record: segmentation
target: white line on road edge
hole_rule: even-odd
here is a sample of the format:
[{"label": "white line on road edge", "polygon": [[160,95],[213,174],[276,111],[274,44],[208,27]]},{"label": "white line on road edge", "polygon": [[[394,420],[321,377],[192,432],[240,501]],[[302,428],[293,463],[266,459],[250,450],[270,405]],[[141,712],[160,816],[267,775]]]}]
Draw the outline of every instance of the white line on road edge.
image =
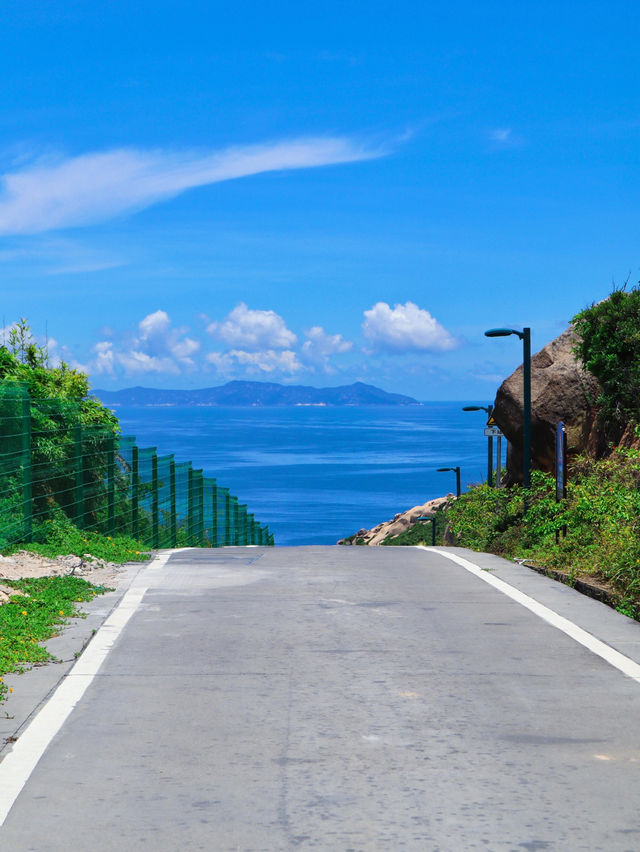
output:
[{"label": "white line on road edge", "polygon": [[[100,668],[123,629],[140,604],[149,586],[139,585],[128,589],[117,607],[94,636],[81,656],[59,685],[51,697],[20,736],[12,749],[0,763],[0,826],[2,826],[10,810],[33,770],[51,741],[80,700]],[[155,558],[145,571],[162,568],[171,556],[171,552],[165,552]]]},{"label": "white line on road edge", "polygon": [[619,652],[575,624],[499,578],[466,559],[452,553],[422,546],[416,546],[422,549],[440,555],[456,563],[526,608],[579,643],[634,680],[640,683],[640,665],[630,658]]}]

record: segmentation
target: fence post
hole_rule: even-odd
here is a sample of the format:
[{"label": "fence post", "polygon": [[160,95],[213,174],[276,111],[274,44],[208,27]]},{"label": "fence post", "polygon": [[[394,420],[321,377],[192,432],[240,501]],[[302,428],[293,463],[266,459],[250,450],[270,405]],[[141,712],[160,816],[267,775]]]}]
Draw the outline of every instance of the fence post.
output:
[{"label": "fence post", "polygon": [[237,536],[236,543],[241,546],[246,544],[246,505],[238,503],[237,508],[236,524],[237,528]]},{"label": "fence post", "polygon": [[132,538],[137,539],[139,535],[139,450],[136,444],[132,444],[131,480],[131,510]]},{"label": "fence post", "polygon": [[170,461],[170,538],[172,547],[176,547],[177,543],[177,517],[176,494],[176,480],[175,461],[173,456]]},{"label": "fence post", "polygon": [[75,479],[74,492],[75,520],[76,526],[80,529],[84,529],[85,524],[84,507],[84,476],[82,446],[82,428],[80,423],[74,424],[74,461]]},{"label": "fence post", "polygon": [[229,546],[231,542],[230,532],[231,514],[231,500],[228,488],[224,488],[225,508],[225,527],[224,542],[225,546]]},{"label": "fence post", "polygon": [[238,498],[232,495],[232,504],[233,526],[232,542],[234,546],[238,546],[239,536],[239,509]]},{"label": "fence post", "polygon": [[33,528],[33,481],[31,435],[31,403],[29,395],[22,397],[22,486],[23,508],[23,539],[26,543],[31,541]]},{"label": "fence post", "polygon": [[211,484],[212,492],[212,507],[211,530],[211,541],[212,547],[218,547],[218,491],[216,479],[213,479]]},{"label": "fence post", "polygon": [[151,457],[152,477],[152,548],[158,548],[159,544],[159,511],[158,462],[157,453],[154,451]]},{"label": "fence post", "polygon": [[191,466],[188,467],[188,487],[187,492],[188,500],[188,504],[187,508],[188,516],[187,528],[188,532],[188,544],[193,546],[194,540],[194,514],[193,497],[194,493],[193,470]]},{"label": "fence post", "polygon": [[198,482],[198,497],[199,501],[198,508],[198,524],[199,528],[198,535],[198,542],[199,546],[203,546],[204,542],[204,477],[203,472],[201,469],[198,473],[197,484]]},{"label": "fence post", "polygon": [[108,502],[107,517],[107,527],[108,535],[113,536],[115,531],[115,441],[112,435],[107,438],[107,498]]}]

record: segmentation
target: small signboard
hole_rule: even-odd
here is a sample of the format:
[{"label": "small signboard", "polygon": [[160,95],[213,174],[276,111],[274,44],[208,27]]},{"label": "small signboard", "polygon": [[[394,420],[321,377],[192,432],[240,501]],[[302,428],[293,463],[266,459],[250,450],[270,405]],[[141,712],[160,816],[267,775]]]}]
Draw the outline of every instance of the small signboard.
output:
[{"label": "small signboard", "polygon": [[503,434],[497,426],[488,426],[484,428],[484,435],[488,437],[503,437]]}]

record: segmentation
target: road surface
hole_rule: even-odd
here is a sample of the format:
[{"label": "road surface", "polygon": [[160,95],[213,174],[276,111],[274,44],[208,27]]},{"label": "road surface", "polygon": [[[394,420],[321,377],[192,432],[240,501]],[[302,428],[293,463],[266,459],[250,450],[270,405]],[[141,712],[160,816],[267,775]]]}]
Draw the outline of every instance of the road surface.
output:
[{"label": "road surface", "polygon": [[120,604],[54,693],[17,731],[18,739],[4,748],[0,765],[0,849],[22,852],[129,850],[332,850],[447,850],[639,850],[640,839],[640,624],[527,569],[490,556],[454,549],[314,547],[301,548],[237,548],[180,551],[139,571]]}]

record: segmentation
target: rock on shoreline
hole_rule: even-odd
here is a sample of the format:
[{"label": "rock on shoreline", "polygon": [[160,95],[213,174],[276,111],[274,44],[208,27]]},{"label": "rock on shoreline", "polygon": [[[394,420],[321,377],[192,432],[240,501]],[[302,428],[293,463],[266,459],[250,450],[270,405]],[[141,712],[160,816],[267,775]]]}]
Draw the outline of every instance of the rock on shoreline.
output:
[{"label": "rock on shoreline", "polygon": [[456,497],[451,493],[445,496],[433,499],[420,506],[416,506],[402,513],[396,514],[393,519],[381,523],[369,530],[363,528],[353,535],[342,539],[337,542],[338,545],[380,545],[387,537],[394,537],[404,532],[415,524],[418,518],[424,515],[433,513],[439,510]]}]

